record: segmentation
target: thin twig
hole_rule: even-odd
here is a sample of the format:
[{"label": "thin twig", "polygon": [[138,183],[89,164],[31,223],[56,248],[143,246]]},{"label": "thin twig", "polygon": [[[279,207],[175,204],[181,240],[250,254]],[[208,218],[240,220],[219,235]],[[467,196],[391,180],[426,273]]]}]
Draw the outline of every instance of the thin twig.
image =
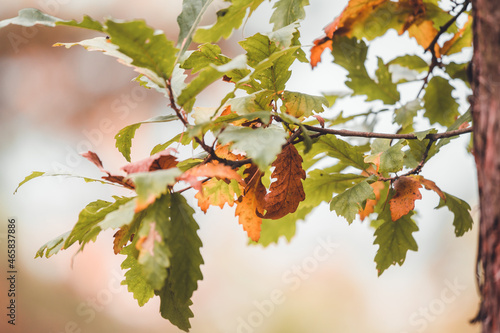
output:
[{"label": "thin twig", "polygon": [[423,80],[422,86],[417,95],[417,99],[420,96],[428,82],[429,78],[433,71],[436,66],[440,66],[441,63],[436,54],[435,47],[439,38],[445,33],[458,18],[467,8],[471,0],[466,0],[462,5],[461,10],[442,26],[441,25],[440,29],[429,45],[424,51],[425,52],[430,51],[432,58],[427,75]]},{"label": "thin twig", "polygon": [[[402,139],[413,140],[418,139],[417,135],[412,133],[406,134],[374,133],[376,132],[366,132],[347,130],[344,129],[340,130],[325,128],[316,127],[308,125],[303,125],[307,130],[315,132],[322,134],[330,134],[349,137],[381,138],[390,139]],[[457,136],[466,133],[472,132],[472,126],[467,128],[450,131],[439,133],[430,133],[425,136],[424,139],[435,140]]]}]

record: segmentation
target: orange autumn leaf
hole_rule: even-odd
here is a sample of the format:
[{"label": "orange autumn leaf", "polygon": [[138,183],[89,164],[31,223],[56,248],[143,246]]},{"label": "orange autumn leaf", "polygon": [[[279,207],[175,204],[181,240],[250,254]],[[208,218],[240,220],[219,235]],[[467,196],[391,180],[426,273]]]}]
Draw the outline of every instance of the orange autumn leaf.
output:
[{"label": "orange autumn leaf", "polygon": [[[408,30],[409,36],[417,40],[418,44],[426,49],[437,34],[439,32],[434,28],[432,18],[428,17],[433,13],[427,13],[427,4],[420,0],[402,0],[395,2],[388,0],[350,0],[348,4],[341,14],[324,29],[326,35],[314,41],[314,45],[311,49],[311,65],[313,69],[321,60],[321,56],[323,52],[327,48],[331,50],[334,36],[345,36],[350,37],[354,36],[360,39],[366,37],[370,40],[379,35],[372,36],[364,29],[372,24],[381,24],[380,18],[388,15],[396,17],[391,20],[386,20],[387,29],[393,28],[397,30],[400,35]],[[441,55],[438,44],[434,50],[437,57]]]},{"label": "orange autumn leaf", "polygon": [[235,216],[238,216],[239,223],[247,233],[250,239],[254,241],[258,241],[260,237],[262,218],[257,216],[256,212],[257,202],[257,197],[255,194],[255,188],[251,188],[242,198],[240,202],[238,202],[235,212]]},{"label": "orange autumn leaf", "polygon": [[[233,187],[229,185],[219,183],[222,181],[215,178],[212,178],[202,184],[202,190],[196,193],[195,197],[198,201],[198,205],[205,214],[211,205],[220,207],[222,209],[226,203],[231,207],[233,206],[237,199],[237,195]],[[240,187],[240,193],[243,189],[243,186],[240,184],[237,185]]]},{"label": "orange autumn leaf", "polygon": [[446,197],[445,195],[440,189],[433,181],[426,179],[422,176],[418,175],[412,175],[411,177],[415,179],[421,183],[425,188],[425,189],[435,191],[440,197],[444,201],[446,201]]},{"label": "orange autumn leaf", "polygon": [[359,215],[362,222],[367,216],[374,212],[374,208],[380,199],[381,195],[381,191],[385,188],[385,183],[381,181],[377,181],[369,185],[373,188],[373,191],[375,195],[375,199],[368,199],[366,203],[365,208],[360,210]]},{"label": "orange autumn leaf", "polygon": [[222,145],[218,145],[215,150],[215,153],[218,157],[223,158],[229,160],[236,161],[245,159],[245,156],[244,156],[240,154],[236,154],[232,153],[230,149],[231,143],[227,143],[229,144]]},{"label": "orange autumn leaf", "polygon": [[301,179],[305,179],[306,175],[302,167],[302,158],[295,147],[292,145],[287,145],[277,157],[272,166],[275,168],[272,174],[272,178],[277,179],[271,185],[268,193],[265,198],[265,205],[266,213],[263,217],[267,219],[279,219],[290,213],[295,212],[300,202],[305,199],[305,195]]},{"label": "orange autumn leaf", "polygon": [[[426,20],[419,24],[415,24],[411,25],[408,29],[409,36],[415,38],[418,44],[425,48],[427,48],[438,33],[438,30],[434,26],[432,21]],[[441,55],[439,46],[436,42],[434,49],[435,54],[438,59]]]},{"label": "orange autumn leaf", "polygon": [[395,194],[389,201],[392,221],[396,221],[414,209],[415,205],[415,200],[418,200],[422,198],[419,188],[423,187],[422,186],[419,181],[411,177],[404,176],[397,179],[394,184]]},{"label": "orange autumn leaf", "polygon": [[315,40],[314,45],[311,49],[311,67],[313,68],[317,66],[317,65],[321,60],[321,56],[323,52],[326,48],[332,50],[332,40],[326,37],[324,38]]},{"label": "orange autumn leaf", "polygon": [[261,180],[263,174],[256,165],[253,165],[244,172],[247,176],[245,179],[246,185],[243,195],[237,203],[237,206],[235,212],[235,216],[238,216],[238,220],[250,238],[254,241],[258,241],[260,237],[262,219],[259,215],[263,212],[264,206],[264,198],[266,194],[266,189],[262,183]]},{"label": "orange autumn leaf", "polygon": [[233,169],[227,165],[221,164],[216,161],[211,162],[207,163],[196,166],[184,172],[177,180],[186,182],[190,184],[195,190],[202,191],[202,181],[198,179],[199,177],[225,179],[234,179],[240,183],[243,183],[243,180],[239,174]]},{"label": "orange autumn leaf", "polygon": [[315,40],[314,45],[311,49],[311,65],[313,69],[321,60],[321,55],[326,48],[332,50],[332,40],[334,35],[338,36],[342,36],[344,35],[350,37],[353,25],[363,21],[373,12],[375,8],[384,3],[390,0],[351,0],[341,14],[331,23],[324,28],[326,36]]},{"label": "orange autumn leaf", "polygon": [[440,49],[441,54],[447,54],[454,45],[455,44],[466,34],[467,29],[471,29],[470,28],[472,24],[472,16],[469,15],[467,21],[461,29],[456,33],[454,35],[450,40],[446,41]]}]

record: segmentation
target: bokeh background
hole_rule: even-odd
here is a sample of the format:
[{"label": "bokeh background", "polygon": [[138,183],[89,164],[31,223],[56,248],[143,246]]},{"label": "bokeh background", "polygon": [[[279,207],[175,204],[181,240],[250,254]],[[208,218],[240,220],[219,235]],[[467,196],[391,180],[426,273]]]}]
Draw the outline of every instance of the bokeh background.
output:
[{"label": "bokeh background", "polygon": [[[126,125],[170,112],[166,100],[157,92],[144,90],[130,80],[136,76],[132,70],[101,54],[76,47],[69,49],[50,47],[56,42],[72,42],[94,37],[96,33],[68,27],[49,28],[43,27],[26,28],[10,26],[0,31],[0,277],[0,332],[178,332],[176,328],[159,315],[157,297],[140,309],[126,287],[118,285],[124,275],[119,266],[124,257],[112,252],[112,230],[103,234],[75,257],[76,248],[63,251],[49,259],[33,259],[42,244],[72,228],[81,209],[90,201],[109,198],[117,193],[115,188],[71,179],[45,178],[30,182],[13,195],[16,185],[33,171],[66,171],[99,178],[100,172],[77,153],[89,150],[97,152],[108,170],[118,171],[126,162],[114,146],[114,134]],[[306,221],[298,223],[297,234],[289,243],[284,240],[267,248],[247,245],[247,237],[234,217],[234,210],[213,208],[206,216],[197,210],[205,263],[202,267],[204,278],[194,296],[192,332],[318,332],[480,332],[479,327],[467,323],[477,313],[478,301],[475,274],[477,226],[463,237],[455,238],[452,226],[453,215],[445,209],[433,210],[439,201],[436,194],[425,191],[423,199],[417,202],[419,231],[414,234],[419,246],[419,253],[409,252],[403,267],[392,267],[378,278],[373,260],[378,246],[373,245],[373,230],[365,223],[357,221],[350,225],[330,211],[326,205],[318,207]],[[22,7],[35,7],[62,18],[80,20],[84,13],[98,19],[109,16],[122,19],[144,18],[149,25],[162,30],[175,42],[177,35],[176,17],[181,11],[181,0],[113,1],[37,0],[37,1],[0,1],[0,19],[14,17]],[[478,200],[473,159],[466,151],[469,137],[465,135],[444,148],[441,154],[426,165],[423,174],[443,189],[469,202],[476,222]],[[307,64],[295,63],[288,89],[316,93],[344,90],[345,71],[332,64],[326,53],[319,67],[312,72]],[[347,1],[312,0],[301,26],[302,44],[309,45],[322,34],[322,28],[341,12]],[[16,326],[7,325],[7,218],[16,218],[17,259]],[[132,160],[145,158],[153,146],[174,137],[176,128],[163,124],[145,124],[137,131],[132,148]],[[370,47],[368,66],[373,68],[375,54],[387,60],[406,52],[422,53],[413,41],[390,32]],[[244,52],[235,42],[259,31],[270,31],[268,20],[272,5],[266,2],[254,16],[221,47],[230,57]],[[365,112],[369,107],[358,99],[339,102],[330,112]],[[217,85],[196,102],[198,106],[214,106],[224,93],[224,85]],[[216,11],[226,6],[222,1],[215,1],[203,24],[210,24]],[[320,246],[327,242],[334,244],[329,254]],[[469,92],[463,86],[458,97],[463,101]],[[192,193],[186,192],[189,201],[195,205]],[[376,130],[392,131],[391,125]]]}]

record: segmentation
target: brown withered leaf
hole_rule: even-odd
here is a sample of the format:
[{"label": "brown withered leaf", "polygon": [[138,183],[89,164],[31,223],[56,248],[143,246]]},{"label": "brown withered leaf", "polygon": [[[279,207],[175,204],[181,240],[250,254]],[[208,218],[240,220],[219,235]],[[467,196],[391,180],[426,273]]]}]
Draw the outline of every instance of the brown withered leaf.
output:
[{"label": "brown withered leaf", "polygon": [[246,186],[244,190],[244,194],[239,198],[235,212],[235,216],[238,216],[238,220],[250,238],[254,241],[259,241],[262,221],[261,213],[263,213],[265,200],[264,199],[267,191],[261,181],[263,174],[256,165],[252,165],[251,167],[245,170],[244,174],[246,174],[245,180]]},{"label": "brown withered leaf", "polygon": [[114,254],[118,254],[121,250],[128,242],[130,239],[129,237],[125,237],[127,236],[129,231],[129,227],[128,225],[124,225],[113,235],[114,239],[113,242],[113,246]]},{"label": "brown withered leaf", "polygon": [[109,174],[109,172],[104,169],[103,166],[102,162],[96,153],[91,151],[87,151],[86,153],[81,153],[81,156],[85,157],[88,160],[96,165],[99,169],[101,171]]},{"label": "brown withered leaf", "polygon": [[172,148],[169,148],[165,150],[150,156],[142,160],[130,163],[121,168],[128,174],[143,172],[147,172],[162,169],[166,169],[170,168],[175,167],[177,163],[176,158],[171,154],[177,151]]},{"label": "brown withered leaf", "polygon": [[134,189],[135,187],[134,183],[130,180],[125,180],[123,176],[117,175],[112,175],[109,171],[105,170],[101,161],[97,154],[91,151],[89,151],[85,153],[81,153],[82,156],[86,158],[97,166],[101,172],[107,173],[107,176],[103,176],[102,179],[115,183],[120,184],[130,189]]},{"label": "brown withered leaf", "polygon": [[265,195],[265,206],[266,212],[263,217],[267,219],[279,219],[290,213],[295,212],[300,202],[305,199],[302,181],[306,176],[305,172],[302,167],[302,158],[295,147],[292,144],[285,146],[272,165],[275,168],[272,174],[272,178],[277,179],[271,184],[269,193]]},{"label": "brown withered leaf", "polygon": [[395,194],[392,199],[389,200],[391,215],[392,220],[395,221],[407,214],[414,209],[415,205],[415,200],[423,199],[419,189],[422,186],[419,181],[411,177],[404,176],[397,179],[394,184]]},{"label": "brown withered leaf", "polygon": [[111,182],[120,184],[130,189],[135,189],[135,185],[132,180],[128,179],[125,179],[125,177],[120,175],[114,175],[108,174],[108,176],[103,176],[102,179],[107,180]]},{"label": "brown withered leaf", "polygon": [[446,197],[445,195],[435,183],[435,182],[432,181],[427,179],[422,176],[418,175],[412,175],[411,177],[415,179],[421,183],[425,188],[425,189],[434,191],[439,195],[441,199],[446,202]]}]

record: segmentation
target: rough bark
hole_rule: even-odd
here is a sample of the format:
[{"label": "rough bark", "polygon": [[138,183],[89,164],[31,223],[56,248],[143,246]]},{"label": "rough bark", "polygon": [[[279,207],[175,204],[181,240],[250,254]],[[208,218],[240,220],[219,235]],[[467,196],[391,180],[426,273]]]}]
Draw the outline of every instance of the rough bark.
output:
[{"label": "rough bark", "polygon": [[482,301],[477,320],[482,321],[482,333],[500,333],[500,8],[498,0],[473,0],[474,28],[474,50],[472,71],[473,75],[472,83],[473,91],[472,105],[474,125],[474,154],[477,166],[480,204],[480,228],[478,255],[478,263],[482,271],[480,285],[480,290]]}]

